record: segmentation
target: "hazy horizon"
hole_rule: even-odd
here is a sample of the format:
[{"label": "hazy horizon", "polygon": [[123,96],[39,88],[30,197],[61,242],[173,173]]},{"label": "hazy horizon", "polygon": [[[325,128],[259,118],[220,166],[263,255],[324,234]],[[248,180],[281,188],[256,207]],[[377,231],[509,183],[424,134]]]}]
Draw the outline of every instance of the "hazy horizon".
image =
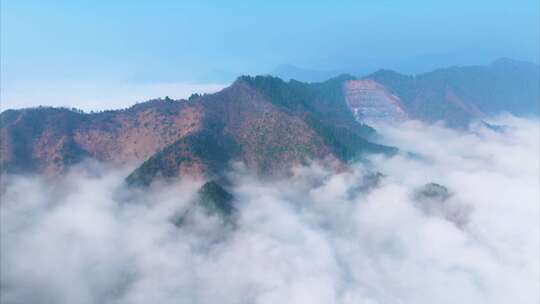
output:
[{"label": "hazy horizon", "polygon": [[524,1],[518,6],[513,1],[433,3],[426,1],[345,1],[338,4],[322,1],[300,1],[293,3],[282,1],[241,3],[237,1],[214,1],[202,3],[195,1],[162,1],[158,4],[147,2],[83,2],[58,1],[46,4],[35,0],[22,2],[3,0],[1,4],[1,85],[2,109],[32,106],[42,104],[90,109],[120,108],[155,97],[184,98],[195,92],[211,92],[227,84],[236,76],[242,74],[269,74],[282,65],[293,65],[303,69],[326,72],[345,72],[357,75],[365,75],[379,68],[393,69],[403,73],[418,73],[445,66],[487,64],[497,58],[504,57],[538,63],[539,7],[537,1]]}]

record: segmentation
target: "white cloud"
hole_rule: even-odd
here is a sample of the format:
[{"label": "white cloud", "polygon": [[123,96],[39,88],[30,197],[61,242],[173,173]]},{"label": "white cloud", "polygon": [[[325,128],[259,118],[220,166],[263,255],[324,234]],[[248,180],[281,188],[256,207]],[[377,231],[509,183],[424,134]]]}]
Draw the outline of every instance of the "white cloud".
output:
[{"label": "white cloud", "polygon": [[[356,165],[353,170],[336,174],[316,165],[296,169],[294,175],[284,181],[264,182],[242,173],[234,174],[234,192],[238,214],[236,228],[226,231],[217,219],[200,214],[193,227],[178,228],[171,223],[172,218],[187,208],[200,182],[184,180],[143,193],[132,193],[121,186],[126,172],[104,170],[102,175],[91,175],[76,170],[64,180],[52,182],[33,177],[12,177],[6,181],[1,207],[1,295],[3,302],[24,303],[275,303],[538,303],[539,269],[539,123],[507,116],[503,121],[509,126],[502,134],[478,127],[468,134],[411,122],[398,128],[380,127],[383,139],[419,156],[398,155],[392,158],[373,158],[370,165]],[[440,214],[423,212],[413,197],[417,189],[429,181],[443,184],[453,193],[446,202],[426,200],[425,204],[451,204],[471,208],[467,220],[460,226]],[[364,174],[369,170],[376,169],[385,175],[378,187],[363,191]]]}]

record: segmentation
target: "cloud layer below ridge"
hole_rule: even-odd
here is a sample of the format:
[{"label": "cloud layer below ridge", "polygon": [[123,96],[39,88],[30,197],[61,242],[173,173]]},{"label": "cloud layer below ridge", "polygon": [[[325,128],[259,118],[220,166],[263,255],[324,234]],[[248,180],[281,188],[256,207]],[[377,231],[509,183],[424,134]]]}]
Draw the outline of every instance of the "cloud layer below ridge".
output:
[{"label": "cloud layer below ridge", "polygon": [[[265,303],[420,303],[539,303],[539,179],[539,122],[506,116],[497,121],[507,126],[500,133],[477,125],[467,133],[411,122],[397,127],[379,126],[383,141],[407,152],[391,158],[374,157],[368,164],[357,164],[347,172],[333,173],[316,164],[296,168],[290,179],[274,182],[260,181],[242,172],[231,172],[237,213],[234,226],[224,225],[219,217],[199,213],[191,224],[179,227],[174,225],[174,218],[187,209],[201,182],[186,179],[136,194],[123,188],[124,171],[97,168],[75,169],[62,180],[51,182],[38,177],[12,176],[4,181],[0,217],[0,298],[5,303]],[[428,183],[437,183],[449,190],[444,198],[419,194]]]}]

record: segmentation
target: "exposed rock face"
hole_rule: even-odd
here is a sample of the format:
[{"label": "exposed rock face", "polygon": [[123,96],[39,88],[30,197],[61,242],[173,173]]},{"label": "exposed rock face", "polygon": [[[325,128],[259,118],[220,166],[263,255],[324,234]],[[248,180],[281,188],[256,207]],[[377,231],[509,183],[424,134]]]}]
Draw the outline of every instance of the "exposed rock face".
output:
[{"label": "exposed rock face", "polygon": [[387,122],[400,122],[407,119],[407,115],[401,104],[399,97],[391,94],[381,85],[374,81],[369,79],[362,80],[351,80],[346,82],[345,87],[345,98],[356,119],[359,121],[367,123]]}]

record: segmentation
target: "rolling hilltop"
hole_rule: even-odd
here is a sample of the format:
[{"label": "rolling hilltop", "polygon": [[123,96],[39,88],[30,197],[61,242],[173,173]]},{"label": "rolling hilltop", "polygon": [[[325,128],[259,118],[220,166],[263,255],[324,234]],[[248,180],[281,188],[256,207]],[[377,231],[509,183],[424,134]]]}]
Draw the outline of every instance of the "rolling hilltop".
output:
[{"label": "rolling hilltop", "polygon": [[43,107],[18,110],[7,110],[1,113],[0,148],[2,173],[37,173],[54,176],[86,158],[90,158],[118,165],[130,164],[137,167],[127,178],[128,183],[136,185],[148,185],[157,178],[171,178],[183,175],[211,178],[220,175],[233,160],[243,162],[247,168],[261,175],[275,176],[287,173],[292,165],[305,163],[312,159],[324,159],[338,168],[350,161],[361,158],[365,153],[394,153],[397,149],[373,143],[374,129],[367,124],[415,119],[431,122],[442,120],[452,127],[461,128],[473,120],[502,111],[507,111],[517,114],[537,114],[539,105],[538,66],[510,60],[500,60],[489,66],[453,67],[414,76],[408,76],[385,70],[360,78],[344,75],[320,83],[305,83],[293,80],[287,82],[272,76],[240,77],[229,87],[215,94],[194,95],[187,100],[156,99],[122,110],[87,113],[70,109]]}]

